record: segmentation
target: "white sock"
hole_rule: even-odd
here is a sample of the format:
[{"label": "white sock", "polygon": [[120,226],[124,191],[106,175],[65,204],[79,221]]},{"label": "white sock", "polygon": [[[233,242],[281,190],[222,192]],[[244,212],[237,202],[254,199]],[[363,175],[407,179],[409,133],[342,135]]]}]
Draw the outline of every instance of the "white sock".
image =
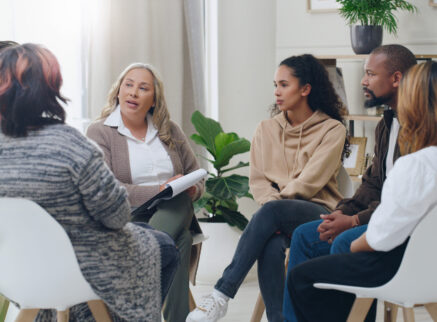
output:
[{"label": "white sock", "polygon": [[216,289],[213,289],[213,290],[212,294],[224,299],[225,300],[227,301],[231,298],[229,297],[223,293]]}]

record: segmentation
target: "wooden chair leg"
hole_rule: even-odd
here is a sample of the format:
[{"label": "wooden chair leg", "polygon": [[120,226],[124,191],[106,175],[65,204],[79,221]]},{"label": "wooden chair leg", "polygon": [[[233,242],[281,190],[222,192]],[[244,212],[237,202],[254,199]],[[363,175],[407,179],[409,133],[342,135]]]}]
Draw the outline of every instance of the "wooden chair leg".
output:
[{"label": "wooden chair leg", "polygon": [[437,303],[428,303],[424,305],[426,309],[431,316],[433,320],[433,321],[437,321]]},{"label": "wooden chair leg", "polygon": [[385,301],[384,304],[384,322],[396,322],[397,319],[398,305],[388,302]]},{"label": "wooden chair leg", "polygon": [[374,300],[373,298],[356,298],[350,312],[348,317],[347,322],[360,322],[364,321],[367,314]]},{"label": "wooden chair leg", "polygon": [[57,322],[68,322],[69,320],[69,309],[62,311],[57,311]]},{"label": "wooden chair leg", "polygon": [[261,293],[259,293],[252,316],[250,320],[250,322],[260,322],[265,310],[265,304],[262,297]]},{"label": "wooden chair leg", "polygon": [[39,309],[21,309],[15,321],[16,322],[30,322],[34,321],[35,317],[36,317],[39,311]]},{"label": "wooden chair leg", "polygon": [[197,306],[191,291],[189,288],[188,298],[189,296],[189,308],[190,312],[194,310]]},{"label": "wooden chair leg", "polygon": [[9,305],[9,301],[4,297],[0,295],[0,322],[4,322],[4,321],[6,317]]},{"label": "wooden chair leg", "polygon": [[112,322],[112,319],[110,315],[106,305],[105,304],[102,300],[93,300],[87,302],[88,305],[96,322]]},{"label": "wooden chair leg", "polygon": [[415,321],[414,316],[414,310],[415,309],[411,308],[402,307],[403,311],[404,321],[407,322],[413,322]]}]

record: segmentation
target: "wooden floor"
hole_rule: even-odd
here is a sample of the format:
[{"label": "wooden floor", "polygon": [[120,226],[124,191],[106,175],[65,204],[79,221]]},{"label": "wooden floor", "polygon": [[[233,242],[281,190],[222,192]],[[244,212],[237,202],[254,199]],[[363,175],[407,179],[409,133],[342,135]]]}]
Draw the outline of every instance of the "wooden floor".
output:
[{"label": "wooden floor", "polygon": [[[219,322],[249,322],[258,293],[259,292],[258,283],[256,282],[251,282],[243,283],[234,300],[230,300],[227,315]],[[199,300],[201,296],[210,293],[214,285],[198,285],[191,288],[195,300]],[[432,322],[432,319],[423,307],[415,308],[415,322]],[[383,314],[382,316],[383,306],[378,302],[377,322],[383,322]],[[399,309],[397,321],[401,322],[403,319],[401,310]],[[267,322],[267,320],[264,314],[262,321]]]},{"label": "wooden floor", "polygon": [[[229,301],[229,307],[227,315],[219,322],[249,322],[252,311],[259,291],[258,284],[256,281],[242,283],[242,285],[234,300]],[[194,297],[198,302],[202,295],[205,295],[212,291],[213,284],[209,285],[204,285],[190,286]],[[423,307],[415,308],[415,322],[432,322],[432,320],[426,311]],[[18,312],[16,308],[11,305],[5,322],[13,322]],[[383,322],[382,312],[383,306],[378,303],[377,322]],[[402,313],[399,310],[397,321],[403,321]],[[262,322],[268,322],[264,314]]]}]

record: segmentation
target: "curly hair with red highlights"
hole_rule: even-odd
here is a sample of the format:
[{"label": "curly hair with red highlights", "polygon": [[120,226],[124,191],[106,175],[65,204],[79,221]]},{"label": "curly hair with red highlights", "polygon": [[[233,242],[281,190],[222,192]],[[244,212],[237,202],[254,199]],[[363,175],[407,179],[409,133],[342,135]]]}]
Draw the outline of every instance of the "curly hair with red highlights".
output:
[{"label": "curly hair with red highlights", "polygon": [[1,130],[6,135],[16,137],[27,136],[29,129],[35,130],[49,124],[65,123],[65,112],[60,102],[66,103],[67,99],[60,94],[60,88],[62,84],[62,78],[59,64],[56,58],[48,49],[36,44],[25,44],[10,47],[2,51],[0,55],[0,106]]}]

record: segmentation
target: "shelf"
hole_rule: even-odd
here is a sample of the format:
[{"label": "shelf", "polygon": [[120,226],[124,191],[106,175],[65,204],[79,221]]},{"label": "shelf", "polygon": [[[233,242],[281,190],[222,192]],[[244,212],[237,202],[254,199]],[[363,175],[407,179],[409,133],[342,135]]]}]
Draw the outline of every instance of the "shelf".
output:
[{"label": "shelf", "polygon": [[[365,59],[369,57],[369,55],[367,54],[355,55],[351,54],[353,55],[317,55],[316,57],[321,60],[326,60],[345,59]],[[437,59],[437,55],[427,54],[416,54],[415,57],[420,60],[427,59]]]},{"label": "shelf", "polygon": [[373,121],[377,122],[381,120],[382,116],[370,115],[346,115],[344,118],[349,121]]}]

